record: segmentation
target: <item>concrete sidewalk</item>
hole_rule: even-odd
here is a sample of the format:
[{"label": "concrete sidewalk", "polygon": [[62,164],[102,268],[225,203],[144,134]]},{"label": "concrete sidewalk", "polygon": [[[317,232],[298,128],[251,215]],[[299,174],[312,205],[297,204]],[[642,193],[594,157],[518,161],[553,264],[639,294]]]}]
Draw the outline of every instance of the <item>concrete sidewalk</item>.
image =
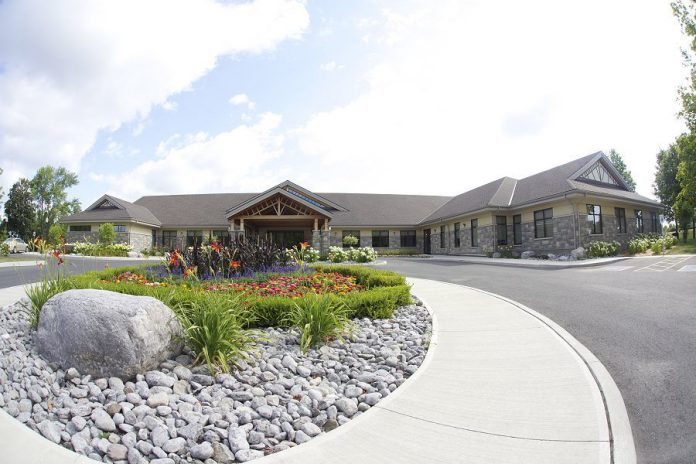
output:
[{"label": "concrete sidewalk", "polygon": [[431,261],[445,261],[487,265],[516,267],[540,269],[560,269],[575,268],[599,266],[613,263],[633,258],[627,257],[613,257],[586,259],[574,261],[555,261],[536,259],[523,259],[493,258],[474,256],[432,255],[425,257],[382,257],[385,259],[393,258],[406,259],[421,259]]},{"label": "concrete sidewalk", "polygon": [[5,267],[16,267],[37,266],[46,262],[42,260],[17,260],[15,261],[0,262],[0,268]]},{"label": "concrete sidewalk", "polygon": [[[289,450],[254,461],[259,464],[382,463],[593,463],[636,463],[636,457],[628,418],[620,393],[606,370],[594,356],[556,324],[531,310],[505,298],[462,286],[429,280],[409,279],[415,295],[423,299],[433,315],[433,336],[426,360],[415,374],[393,393],[364,414],[335,430]],[[36,463],[67,464],[92,462],[42,438],[0,410],[0,445],[5,459],[14,464]],[[23,286],[0,290],[0,305],[11,303],[23,295]]]},{"label": "concrete sidewalk", "polygon": [[425,362],[407,382],[365,414],[338,429],[292,449],[257,460],[257,464],[381,463],[594,463],[635,463],[636,457],[627,414],[619,391],[611,378],[595,357],[561,328],[527,308],[495,295],[457,285],[421,279],[408,279],[413,285],[413,293],[423,299],[434,314],[433,340]]}]

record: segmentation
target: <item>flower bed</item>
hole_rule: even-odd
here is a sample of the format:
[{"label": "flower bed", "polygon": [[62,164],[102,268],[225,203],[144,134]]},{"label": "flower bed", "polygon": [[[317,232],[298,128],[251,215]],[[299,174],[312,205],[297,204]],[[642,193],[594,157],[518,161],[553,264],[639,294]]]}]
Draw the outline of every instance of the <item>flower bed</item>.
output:
[{"label": "flower bed", "polygon": [[230,290],[244,295],[261,296],[274,296],[298,298],[310,293],[343,295],[355,291],[363,290],[364,286],[357,284],[355,277],[334,273],[317,272],[310,275],[294,276],[272,276],[264,281],[238,282],[207,284],[202,287],[206,290],[221,291]]}]

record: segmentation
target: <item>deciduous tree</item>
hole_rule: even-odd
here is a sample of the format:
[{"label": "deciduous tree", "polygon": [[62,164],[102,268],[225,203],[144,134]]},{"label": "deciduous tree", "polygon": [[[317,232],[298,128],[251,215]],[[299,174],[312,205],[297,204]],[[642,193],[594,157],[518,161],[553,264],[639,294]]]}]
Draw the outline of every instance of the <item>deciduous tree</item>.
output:
[{"label": "deciduous tree", "polygon": [[631,191],[635,191],[636,187],[636,184],[629,169],[627,167],[621,155],[615,150],[611,148],[609,155],[610,160],[613,165],[621,175],[625,181]]},{"label": "deciduous tree", "polygon": [[7,229],[28,241],[34,226],[35,214],[32,194],[29,180],[25,178],[21,178],[12,186],[8,194],[8,198],[5,204],[5,211],[7,218]]},{"label": "deciduous tree", "polygon": [[54,224],[63,216],[75,213],[80,211],[80,202],[75,198],[68,201],[66,190],[71,187],[77,185],[78,181],[77,175],[62,167],[56,168],[48,165],[40,168],[30,182],[36,213],[36,228],[39,235],[46,237],[50,226]]}]

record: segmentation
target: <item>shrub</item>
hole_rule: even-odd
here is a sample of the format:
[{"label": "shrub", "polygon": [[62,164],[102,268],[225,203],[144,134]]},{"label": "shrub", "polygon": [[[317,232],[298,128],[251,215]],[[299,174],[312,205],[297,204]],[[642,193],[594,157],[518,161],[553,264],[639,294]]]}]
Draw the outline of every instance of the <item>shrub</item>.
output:
[{"label": "shrub", "polygon": [[349,294],[344,297],[345,304],[350,310],[351,317],[360,318],[382,319],[392,317],[397,307],[411,304],[410,287],[407,285],[401,285],[390,287],[378,287],[371,290]]},{"label": "shrub", "polygon": [[663,245],[665,242],[661,239],[660,239],[651,243],[651,249],[654,254],[660,254],[662,253]]},{"label": "shrub", "polygon": [[615,256],[618,252],[620,247],[620,243],[614,241],[614,242],[593,241],[586,246],[587,256],[592,258],[597,257],[602,257]]},{"label": "shrub", "polygon": [[316,265],[312,267],[320,272],[337,273],[355,277],[357,283],[364,286],[369,289],[375,287],[406,285],[405,278],[401,275],[391,271],[376,269],[369,267],[353,265]]},{"label": "shrub", "polygon": [[413,256],[421,254],[418,250],[414,248],[415,249],[385,249],[377,251],[378,256]]},{"label": "shrub", "polygon": [[340,247],[333,246],[329,248],[328,260],[334,263],[341,263],[348,260],[348,252],[344,250],[344,249]]},{"label": "shrub", "polygon": [[353,235],[346,235],[342,240],[343,245],[350,247],[354,247],[359,245],[359,238]]},{"label": "shrub", "polygon": [[10,249],[9,245],[5,243],[1,243],[3,244],[0,244],[0,256],[1,256],[5,257],[9,255],[11,250]]},{"label": "shrub", "polygon": [[79,242],[72,245],[73,247],[73,252],[87,256],[111,256],[126,257],[132,249],[131,245],[123,244],[116,244],[106,245],[99,243],[95,244],[91,243],[81,243]]},{"label": "shrub", "polygon": [[348,251],[348,255],[350,260],[360,263],[363,263],[375,261],[377,254],[372,247],[362,247],[358,248],[350,248]]},{"label": "shrub", "polygon": [[110,245],[114,243],[115,237],[114,225],[111,223],[104,223],[99,226],[98,235],[98,240],[100,244],[105,245]]},{"label": "shrub", "polygon": [[349,318],[349,310],[345,303],[333,296],[327,295],[309,295],[301,300],[294,302],[293,307],[288,316],[290,324],[298,329],[301,335],[300,342],[301,349],[305,354],[309,347],[315,346],[321,342],[327,342],[333,339],[341,340],[350,333],[351,325]]},{"label": "shrub", "polygon": [[217,368],[224,372],[229,372],[229,362],[246,358],[248,352],[255,344],[253,332],[243,327],[250,325],[251,313],[243,307],[239,299],[228,294],[212,294],[203,298],[177,304],[174,309],[182,325],[184,341],[196,355],[195,364],[206,363],[212,376]]},{"label": "shrub", "polygon": [[65,230],[63,226],[59,224],[54,224],[49,227],[48,236],[47,240],[50,245],[56,246],[64,242]]}]

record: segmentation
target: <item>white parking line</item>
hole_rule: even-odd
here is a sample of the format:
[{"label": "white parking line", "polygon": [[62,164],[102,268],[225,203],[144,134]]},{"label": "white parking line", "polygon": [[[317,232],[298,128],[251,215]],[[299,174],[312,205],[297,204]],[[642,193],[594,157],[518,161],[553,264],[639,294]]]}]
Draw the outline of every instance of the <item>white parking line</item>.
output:
[{"label": "white parking line", "polygon": [[636,271],[642,271],[663,272],[666,270],[671,269],[689,259],[691,258],[687,256],[688,257],[665,258],[657,262],[641,268],[636,269]]},{"label": "white parking line", "polygon": [[678,272],[696,272],[696,265],[690,264],[691,265],[686,265],[681,268],[676,271]]}]

